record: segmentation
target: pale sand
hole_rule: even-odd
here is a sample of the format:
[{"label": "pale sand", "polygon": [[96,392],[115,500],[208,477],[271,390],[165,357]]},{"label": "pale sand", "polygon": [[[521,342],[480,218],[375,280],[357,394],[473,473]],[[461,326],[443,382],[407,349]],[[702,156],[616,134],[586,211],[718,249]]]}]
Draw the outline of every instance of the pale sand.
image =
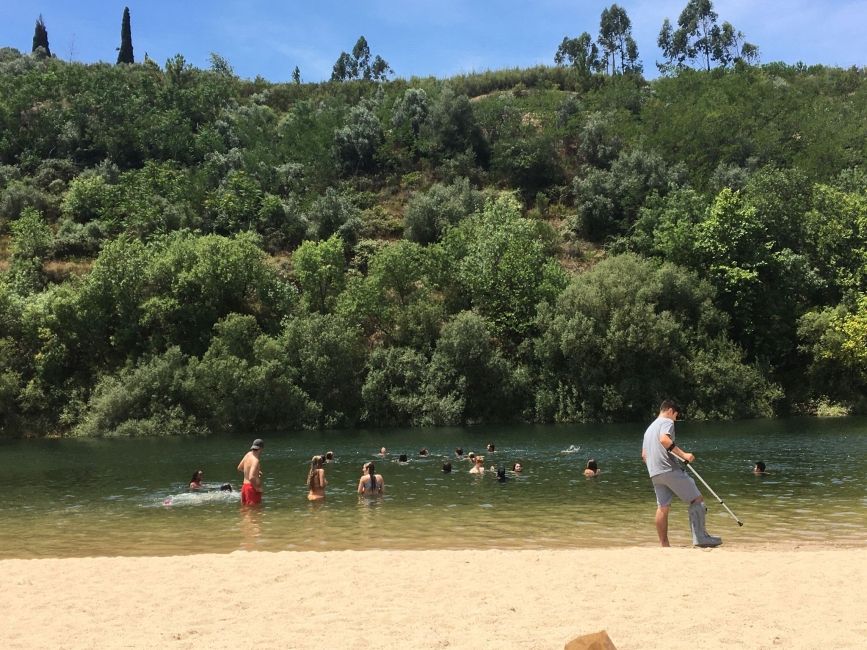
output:
[{"label": "pale sand", "polygon": [[574,636],[605,629],[619,650],[665,648],[867,648],[867,549],[857,548],[784,548],[737,549],[645,548],[520,551],[382,551],[247,553],[177,557],[0,560],[0,646],[4,648],[361,648],[561,648]]}]

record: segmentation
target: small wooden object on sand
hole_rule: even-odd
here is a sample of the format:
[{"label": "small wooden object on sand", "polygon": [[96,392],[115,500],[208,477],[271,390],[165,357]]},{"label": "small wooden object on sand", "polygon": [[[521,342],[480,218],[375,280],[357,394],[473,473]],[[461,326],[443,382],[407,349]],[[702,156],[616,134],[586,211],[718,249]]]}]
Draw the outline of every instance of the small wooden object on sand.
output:
[{"label": "small wooden object on sand", "polygon": [[606,632],[604,630],[599,632],[580,636],[573,639],[566,644],[564,650],[616,650],[616,648]]}]

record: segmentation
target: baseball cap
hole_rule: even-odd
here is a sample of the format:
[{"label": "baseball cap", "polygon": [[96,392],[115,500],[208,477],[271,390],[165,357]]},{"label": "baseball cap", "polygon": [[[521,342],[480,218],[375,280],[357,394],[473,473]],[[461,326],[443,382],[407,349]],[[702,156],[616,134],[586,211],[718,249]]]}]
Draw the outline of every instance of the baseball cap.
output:
[{"label": "baseball cap", "polygon": [[264,441],[261,439],[255,439],[252,444],[250,448],[252,450],[258,450],[264,447]]}]

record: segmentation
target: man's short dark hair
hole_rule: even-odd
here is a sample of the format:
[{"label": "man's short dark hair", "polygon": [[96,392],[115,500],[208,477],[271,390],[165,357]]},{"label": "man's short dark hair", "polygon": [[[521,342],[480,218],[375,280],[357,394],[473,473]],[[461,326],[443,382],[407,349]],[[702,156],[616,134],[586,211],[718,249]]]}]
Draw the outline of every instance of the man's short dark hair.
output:
[{"label": "man's short dark hair", "polygon": [[660,413],[671,409],[679,414],[682,412],[680,407],[676,401],[667,399],[661,403],[660,408]]}]

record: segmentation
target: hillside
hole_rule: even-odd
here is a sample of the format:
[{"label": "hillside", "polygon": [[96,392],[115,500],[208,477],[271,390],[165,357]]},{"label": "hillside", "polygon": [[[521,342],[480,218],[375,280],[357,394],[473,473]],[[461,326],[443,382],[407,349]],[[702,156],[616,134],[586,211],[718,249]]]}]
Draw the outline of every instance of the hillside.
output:
[{"label": "hillside", "polygon": [[867,71],[774,64],[700,72],[688,70],[650,82],[637,75],[581,75],[569,67],[505,70],[445,79],[276,84],[238,79],[225,69],[195,70],[178,55],[165,64],[82,65],[5,50],[0,53],[0,423],[7,433],[133,434],[366,425],[409,425],[504,421],[620,420],[643,416],[665,395],[679,395],[693,417],[717,418],[795,412],[858,412],[867,386],[867,175]]}]

